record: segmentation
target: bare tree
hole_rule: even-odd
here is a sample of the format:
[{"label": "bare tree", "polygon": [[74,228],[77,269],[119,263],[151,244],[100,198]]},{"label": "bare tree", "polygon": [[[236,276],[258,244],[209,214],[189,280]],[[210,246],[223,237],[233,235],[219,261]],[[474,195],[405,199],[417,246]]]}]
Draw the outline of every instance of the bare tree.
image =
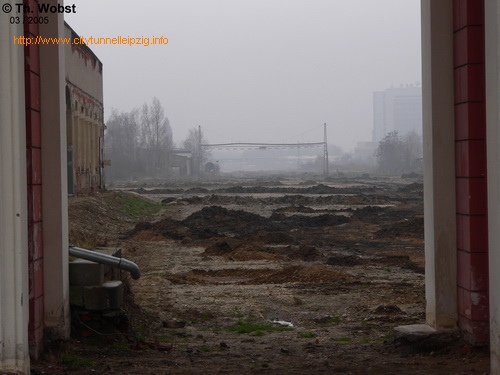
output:
[{"label": "bare tree", "polygon": [[205,148],[200,145],[209,143],[208,142],[203,133],[201,128],[191,128],[188,135],[183,142],[183,147],[187,150],[191,151],[192,155],[193,165],[193,171],[196,175],[200,173],[200,168],[207,160],[210,156],[210,152]]},{"label": "bare tree", "polygon": [[112,179],[125,179],[150,176],[167,175],[169,171],[169,158],[173,147],[172,132],[169,121],[159,100],[154,96],[151,106],[145,103],[140,110],[136,108],[129,112],[119,112],[114,109],[107,123],[106,138],[106,149],[107,157],[111,159],[112,166],[109,171],[108,178]]},{"label": "bare tree", "polygon": [[120,179],[125,179],[130,177],[134,173],[137,165],[138,129],[138,111],[134,110],[127,112],[120,112],[113,110],[111,115],[106,124],[105,143],[107,158],[111,159],[111,167],[108,176],[109,180]]},{"label": "bare tree", "polygon": [[165,116],[165,112],[163,107],[158,99],[154,97],[151,106],[146,103],[142,106],[141,113],[141,144],[145,151],[146,164],[146,168],[150,174],[157,176],[162,171],[168,173],[169,156],[173,146],[172,136],[172,132],[168,118]]}]

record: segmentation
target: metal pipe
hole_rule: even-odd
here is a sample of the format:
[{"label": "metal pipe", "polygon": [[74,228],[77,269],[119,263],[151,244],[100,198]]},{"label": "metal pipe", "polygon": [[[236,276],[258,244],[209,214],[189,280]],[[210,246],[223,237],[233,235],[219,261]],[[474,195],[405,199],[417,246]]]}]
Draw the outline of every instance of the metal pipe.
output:
[{"label": "metal pipe", "polygon": [[119,269],[123,269],[130,272],[133,279],[140,279],[140,270],[138,266],[133,262],[123,258],[120,258],[81,248],[70,245],[69,248],[69,254],[72,256],[83,259],[96,262],[96,263],[105,264]]}]

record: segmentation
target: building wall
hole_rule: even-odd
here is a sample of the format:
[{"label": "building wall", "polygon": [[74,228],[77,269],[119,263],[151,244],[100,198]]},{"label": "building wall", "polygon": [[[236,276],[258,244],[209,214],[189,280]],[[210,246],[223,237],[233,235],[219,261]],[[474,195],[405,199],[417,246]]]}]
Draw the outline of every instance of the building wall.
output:
[{"label": "building wall", "polygon": [[[41,108],[42,192],[43,246],[44,270],[43,274],[44,296],[44,337],[49,337],[55,339],[64,339],[69,336],[70,326],[68,261],[68,220],[66,138],[64,44],[47,44],[40,47],[40,86]],[[39,26],[41,36],[56,38],[64,36],[64,14],[50,13],[48,22]],[[56,5],[58,0],[48,0],[49,4]]]},{"label": "building wall", "polygon": [[484,0],[455,0],[453,10],[454,66],[455,138],[456,166],[457,224],[458,310],[460,327],[470,341],[476,343],[487,343],[489,339],[488,274],[488,236],[487,231],[488,223],[486,163],[486,118],[485,95],[485,77]]},{"label": "building wall", "polygon": [[[104,133],[102,63],[86,45],[66,45],[65,50],[66,76],[66,111],[68,154],[68,185],[69,193],[77,194],[97,191],[104,188],[103,171],[103,145]],[[65,23],[65,36],[74,39],[79,36]]]},{"label": "building wall", "polygon": [[373,110],[374,118],[373,141],[378,142],[385,137],[386,134],[392,131],[398,131],[400,135],[404,135],[410,132],[414,132],[420,135],[422,134],[422,92],[420,87],[412,86],[401,87],[397,88],[390,88],[379,92],[375,92],[373,98]]}]

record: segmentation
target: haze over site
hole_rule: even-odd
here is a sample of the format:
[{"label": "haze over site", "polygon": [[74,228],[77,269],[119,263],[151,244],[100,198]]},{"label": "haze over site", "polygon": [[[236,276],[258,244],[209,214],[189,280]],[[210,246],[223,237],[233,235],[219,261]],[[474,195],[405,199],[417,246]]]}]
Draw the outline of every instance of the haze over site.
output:
[{"label": "haze over site", "polygon": [[113,109],[128,111],[150,101],[155,95],[160,100],[170,121],[175,143],[180,144],[191,128],[201,125],[207,139],[212,143],[237,142],[310,142],[323,141],[323,122],[328,124],[329,141],[350,152],[358,141],[371,141],[373,92],[393,86],[421,83],[420,26],[420,0],[414,0],[237,0],[150,0],[143,2],[108,0],[73,0],[77,13],[65,15],[66,22],[82,37],[167,37],[168,45],[89,45],[103,63],[105,120]]}]

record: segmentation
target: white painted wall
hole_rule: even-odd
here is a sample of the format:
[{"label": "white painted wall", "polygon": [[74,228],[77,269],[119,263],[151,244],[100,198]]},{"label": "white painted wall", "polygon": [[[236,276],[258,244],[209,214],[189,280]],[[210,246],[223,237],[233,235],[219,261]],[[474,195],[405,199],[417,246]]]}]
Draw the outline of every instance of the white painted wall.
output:
[{"label": "white painted wall", "polygon": [[[88,47],[77,45],[71,46],[67,45],[65,49],[66,73],[66,77],[69,81],[102,104],[103,99],[102,64],[92,51]],[[64,32],[64,36],[70,38],[72,37],[72,30],[70,26],[65,25]]]},{"label": "white painted wall", "polygon": [[[29,297],[28,286],[27,199],[25,120],[24,79],[24,51],[22,45],[14,45],[12,37],[23,35],[23,25],[12,25],[8,22],[0,22],[0,99],[0,373],[11,372],[29,374],[28,315]],[[15,1],[6,1],[11,5],[15,10]],[[6,19],[7,15],[1,15]]]},{"label": "white painted wall", "polygon": [[422,20],[423,117],[424,161],[424,216],[425,248],[426,318],[427,324],[437,328],[454,328],[457,324],[457,267],[455,187],[454,113],[453,72],[453,15],[452,0],[421,0]]},{"label": "white painted wall", "polygon": [[500,274],[498,270],[500,263],[500,230],[500,133],[499,129],[500,119],[499,107],[500,103],[500,50],[499,46],[500,40],[500,0],[490,0],[485,2],[486,87],[487,152],[488,201],[489,273],[490,330],[491,375],[500,375],[500,296],[498,292],[500,285]]},{"label": "white painted wall", "polygon": [[[53,331],[56,337],[69,338],[70,326],[68,259],[68,216],[67,183],[66,118],[65,91],[65,71],[64,44],[49,44],[40,49],[41,82],[42,140],[42,190],[43,222],[44,256],[44,282],[45,326]],[[46,37],[62,37],[64,33],[64,23],[62,14],[48,14],[50,23],[40,25],[40,34]],[[56,5],[58,0],[49,0],[50,5]]]}]

